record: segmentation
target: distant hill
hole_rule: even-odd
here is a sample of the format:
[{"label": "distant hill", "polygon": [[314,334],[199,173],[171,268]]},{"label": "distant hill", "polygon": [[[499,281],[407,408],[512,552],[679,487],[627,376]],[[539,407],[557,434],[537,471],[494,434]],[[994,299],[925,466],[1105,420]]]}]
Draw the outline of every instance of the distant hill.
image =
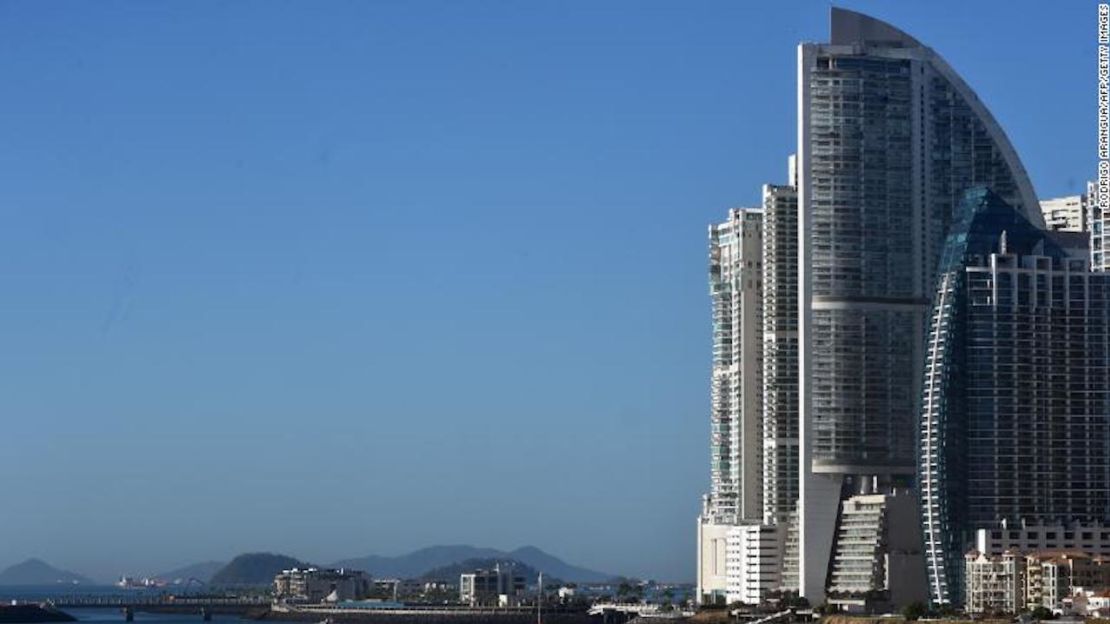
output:
[{"label": "distant hill", "polygon": [[534,546],[523,546],[508,553],[507,557],[526,564],[545,574],[545,578],[549,576],[566,581],[589,582],[603,582],[613,579],[616,575],[606,573],[570,564]]},{"label": "distant hill", "polygon": [[155,575],[158,578],[169,581],[179,580],[186,582],[191,579],[195,579],[207,584],[215,574],[227,565],[227,562],[211,561],[207,561],[189,565]]},{"label": "distant hill", "polygon": [[481,548],[465,545],[440,545],[423,548],[404,555],[393,557],[373,555],[339,561],[333,564],[332,567],[344,567],[365,571],[377,577],[418,578],[431,569],[445,566],[468,559],[481,558],[491,558],[505,555],[502,551],[489,548]]},{"label": "distant hill", "polygon": [[[503,558],[473,558],[429,570],[423,574],[421,578],[429,580],[450,580],[456,582],[461,574],[478,569],[491,569],[498,565],[504,566],[513,565],[516,573],[524,576],[528,583],[536,583],[539,571],[522,562]],[[545,586],[548,581],[557,582],[558,579],[550,578],[550,575],[545,574]]]},{"label": "distant hill", "polygon": [[209,584],[217,586],[255,586],[268,585],[272,583],[275,575],[283,570],[298,567],[303,568],[311,565],[285,555],[269,553],[248,553],[239,555],[217,571],[209,578]]},{"label": "distant hill", "polygon": [[85,576],[56,568],[37,558],[33,558],[11,566],[0,572],[0,585],[37,585],[60,584],[80,584],[91,585],[96,584]]},{"label": "distant hill", "polygon": [[334,562],[332,567],[344,567],[367,571],[373,576],[384,577],[416,578],[425,576],[428,572],[472,559],[495,560],[512,560],[526,565],[549,576],[569,581],[590,582],[601,582],[611,579],[614,575],[569,564],[533,546],[525,546],[509,552],[491,548],[485,548],[466,545],[442,545],[424,548],[405,555],[390,557],[373,555]]}]

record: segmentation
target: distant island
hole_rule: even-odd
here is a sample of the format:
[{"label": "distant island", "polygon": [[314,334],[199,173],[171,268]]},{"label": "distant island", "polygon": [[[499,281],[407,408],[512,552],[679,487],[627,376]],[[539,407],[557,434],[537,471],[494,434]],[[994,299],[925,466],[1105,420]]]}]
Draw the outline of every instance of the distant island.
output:
[{"label": "distant island", "polygon": [[[150,576],[159,581],[158,587],[170,584],[209,584],[216,587],[261,587],[270,585],[277,574],[285,569],[315,567],[345,568],[364,571],[376,578],[393,578],[408,579],[431,578],[454,581],[462,572],[503,563],[513,563],[532,583],[540,571],[547,579],[571,582],[600,583],[619,579],[617,575],[598,571],[568,563],[534,546],[525,546],[510,551],[467,545],[435,545],[397,556],[370,555],[317,565],[286,554],[263,552],[243,553],[226,562],[214,561],[199,562]],[[105,585],[118,579],[100,583],[77,573],[59,569],[37,558],[32,558],[0,571],[0,586],[72,584],[89,585]]]},{"label": "distant island", "polygon": [[82,575],[57,568],[37,558],[31,558],[0,571],[0,585],[9,586],[71,584],[94,585],[93,581]]},{"label": "distant island", "polygon": [[510,551],[464,545],[439,545],[420,549],[404,555],[392,557],[374,555],[342,560],[332,563],[330,567],[342,567],[366,571],[375,577],[422,578],[430,571],[474,559],[485,560],[514,561],[544,573],[548,577],[577,582],[604,582],[617,578],[618,575],[598,571],[570,564],[534,546],[526,546]]},{"label": "distant island", "polygon": [[223,587],[248,586],[261,586],[271,584],[275,576],[285,569],[310,567],[311,565],[289,556],[271,553],[246,553],[236,557],[212,575],[208,582],[212,585]]}]

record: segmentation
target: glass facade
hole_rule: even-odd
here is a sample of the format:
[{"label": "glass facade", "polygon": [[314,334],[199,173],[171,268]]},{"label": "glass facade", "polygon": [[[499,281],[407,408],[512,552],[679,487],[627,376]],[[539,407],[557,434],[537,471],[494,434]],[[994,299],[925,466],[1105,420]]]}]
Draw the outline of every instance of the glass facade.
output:
[{"label": "glass facade", "polygon": [[796,189],[792,186],[764,185],[763,190],[763,370],[763,523],[784,525],[795,509],[799,495],[798,410],[798,210]]},{"label": "glass facade", "polygon": [[1019,199],[1018,186],[998,144],[955,85],[930,65],[931,52],[907,55],[904,48],[891,48],[889,56],[873,49],[842,51],[832,46],[820,49],[808,74],[810,266],[813,305],[813,461],[816,468],[836,472],[913,472],[913,428],[920,375],[920,339],[938,253],[960,193],[973,185],[986,185],[1012,201]]},{"label": "glass facade", "polygon": [[840,306],[815,310],[813,318],[813,463],[834,470],[839,466],[905,465],[912,450],[902,435],[912,416],[905,402],[912,387],[913,335],[907,328],[907,312],[871,308],[868,299],[911,298],[913,294],[913,215],[911,177],[911,65],[908,60],[829,55],[819,55],[809,77],[810,107],[811,262],[809,269],[814,302],[836,301]]},{"label": "glass facade", "polygon": [[997,526],[1001,522],[1094,522],[1110,516],[1110,274],[1090,272],[1087,257],[1073,255],[991,191],[976,188],[968,192],[944,246],[928,334],[919,430],[919,479],[930,590],[934,603],[960,603],[965,552],[976,529]]},{"label": "glass facade", "polygon": [[1031,184],[1007,137],[971,89],[939,55],[902,31],[864,14],[833,8],[830,43],[802,44],[799,50],[799,124],[800,338],[801,501],[799,516],[801,594],[818,601],[829,583],[830,553],[836,552],[838,514],[829,503],[852,495],[851,487],[875,477],[880,484],[908,483],[917,475],[917,422],[926,358],[926,333],[941,251],[963,192],[974,186],[987,186],[1037,226],[1044,222]]}]

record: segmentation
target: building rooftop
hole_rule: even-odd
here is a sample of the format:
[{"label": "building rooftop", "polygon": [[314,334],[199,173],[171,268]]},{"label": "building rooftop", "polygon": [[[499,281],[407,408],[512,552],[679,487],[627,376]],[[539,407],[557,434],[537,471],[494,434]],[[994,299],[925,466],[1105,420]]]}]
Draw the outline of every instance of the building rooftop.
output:
[{"label": "building rooftop", "polygon": [[831,12],[831,30],[830,40],[832,44],[848,45],[858,43],[888,47],[926,47],[917,40],[903,31],[887,23],[864,14],[842,8],[832,7]]}]

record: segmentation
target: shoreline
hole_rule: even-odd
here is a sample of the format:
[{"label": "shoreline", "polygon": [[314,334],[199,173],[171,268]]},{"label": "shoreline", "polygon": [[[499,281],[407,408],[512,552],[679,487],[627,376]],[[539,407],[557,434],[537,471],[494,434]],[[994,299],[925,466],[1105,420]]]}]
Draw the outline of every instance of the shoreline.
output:
[{"label": "shoreline", "polygon": [[[528,609],[476,609],[463,608],[445,609],[412,607],[396,609],[300,609],[280,610],[268,609],[262,612],[244,614],[243,618],[259,621],[304,622],[319,622],[329,620],[336,623],[363,624],[475,624],[494,621],[500,624],[535,624],[537,620],[536,611]],[[594,616],[584,611],[552,611],[543,613],[542,620],[548,624],[605,624],[604,616]]]},{"label": "shoreline", "polygon": [[77,618],[56,608],[41,604],[9,604],[0,606],[0,624],[12,624],[16,623],[23,624],[33,624],[53,622],[76,622]]}]

